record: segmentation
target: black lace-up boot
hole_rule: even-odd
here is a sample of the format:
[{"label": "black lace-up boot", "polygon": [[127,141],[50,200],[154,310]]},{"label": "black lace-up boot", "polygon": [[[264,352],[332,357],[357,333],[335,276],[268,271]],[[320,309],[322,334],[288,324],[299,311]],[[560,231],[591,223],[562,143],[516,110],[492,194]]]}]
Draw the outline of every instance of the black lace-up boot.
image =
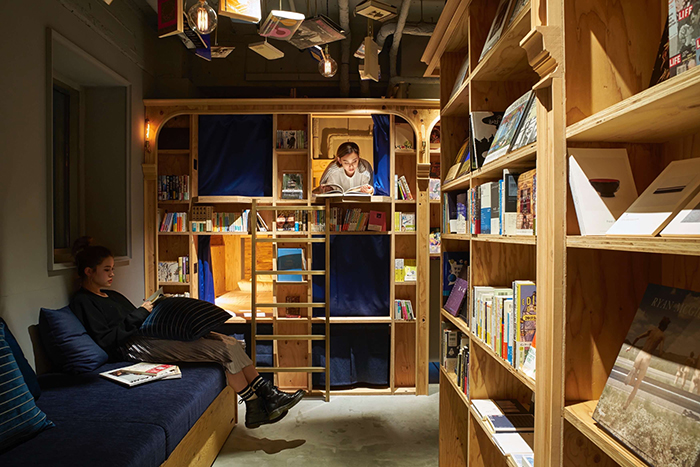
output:
[{"label": "black lace-up boot", "polygon": [[270,419],[274,419],[278,416],[286,412],[297,404],[302,399],[305,394],[304,390],[299,390],[292,394],[281,391],[270,382],[266,381],[255,390],[258,399],[262,399],[265,409],[269,415]]},{"label": "black lace-up boot", "polygon": [[278,411],[274,417],[269,414],[262,399],[259,397],[255,399],[245,401],[246,405],[245,426],[249,429],[255,429],[262,425],[274,423],[281,420],[286,416],[288,410]]}]

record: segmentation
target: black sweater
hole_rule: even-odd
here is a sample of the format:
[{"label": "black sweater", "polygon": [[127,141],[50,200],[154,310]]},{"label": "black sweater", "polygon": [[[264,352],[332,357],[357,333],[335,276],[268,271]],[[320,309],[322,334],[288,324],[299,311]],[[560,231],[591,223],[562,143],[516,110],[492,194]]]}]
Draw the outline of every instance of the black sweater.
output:
[{"label": "black sweater", "polygon": [[70,303],[70,308],[86,328],[87,332],[99,346],[107,352],[111,360],[119,360],[121,356],[118,350],[121,345],[125,343],[127,339],[136,333],[149,314],[148,310],[142,307],[136,308],[128,299],[118,292],[110,290],[101,290],[109,296],[102,297],[82,287],[73,297]]}]

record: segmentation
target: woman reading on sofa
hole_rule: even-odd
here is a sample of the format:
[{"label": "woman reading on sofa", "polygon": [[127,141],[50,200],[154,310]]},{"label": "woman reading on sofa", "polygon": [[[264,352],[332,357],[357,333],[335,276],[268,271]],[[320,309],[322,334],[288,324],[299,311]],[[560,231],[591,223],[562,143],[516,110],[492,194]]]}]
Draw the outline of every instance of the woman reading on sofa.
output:
[{"label": "woman reading on sofa", "polygon": [[246,403],[246,428],[254,428],[281,420],[293,406],[302,399],[304,393],[301,389],[294,394],[282,392],[258,374],[252,362],[235,338],[213,332],[198,340],[190,342],[151,338],[139,335],[138,331],[154,306],[149,302],[144,302],[137,308],[124,295],[112,290],[104,290],[111,287],[114,275],[114,257],[106,247],[90,245],[89,237],[82,237],[76,241],[73,250],[81,285],[70,302],[70,308],[82,323],[95,342],[106,351],[112,361],[124,360],[157,363],[200,362],[220,363],[225,369],[228,383]]}]

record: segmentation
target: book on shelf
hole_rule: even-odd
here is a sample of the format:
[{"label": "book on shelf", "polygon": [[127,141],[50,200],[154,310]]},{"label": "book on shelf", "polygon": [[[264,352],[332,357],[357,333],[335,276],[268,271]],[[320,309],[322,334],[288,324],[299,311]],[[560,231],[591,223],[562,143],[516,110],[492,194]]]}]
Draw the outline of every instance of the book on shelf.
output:
[{"label": "book on shelf", "polygon": [[513,366],[519,369],[524,362],[528,351],[534,338],[536,331],[536,319],[537,315],[536,306],[536,286],[534,282],[530,281],[513,281],[513,304],[515,313],[514,320],[514,333]]},{"label": "book on shelf", "polygon": [[276,220],[276,231],[284,231],[305,232],[309,230],[309,218],[310,216],[309,211],[303,210],[282,210],[278,212]]},{"label": "book on shelf", "polygon": [[405,264],[403,258],[395,258],[394,278],[395,282],[404,282],[405,274]]},{"label": "book on shelf", "polygon": [[185,283],[189,282],[189,257],[185,256],[181,257],[174,261],[159,261],[157,274],[159,282],[176,282]]},{"label": "book on shelf", "polygon": [[305,18],[303,14],[295,12],[280,10],[272,10],[260,27],[259,32],[260,36],[286,41],[291,39]]},{"label": "book on shelf", "polygon": [[531,99],[527,109],[521,121],[520,125],[512,142],[510,152],[515,151],[536,142],[537,138],[537,100],[536,95],[533,94],[533,98]]},{"label": "book on shelf", "polygon": [[518,179],[518,193],[516,227],[516,235],[535,235],[534,224],[534,213],[535,209],[534,198],[534,179],[536,172],[535,168],[520,175]]},{"label": "book on shelf", "polygon": [[520,369],[524,374],[534,380],[536,376],[536,332],[532,340],[530,347],[528,350],[524,361],[520,368]]},{"label": "book on shelf", "polygon": [[469,161],[469,165],[471,165],[470,156],[470,141],[467,137],[458,151],[458,152],[454,160],[453,164],[448,171],[445,177],[445,182],[451,181],[456,178],[463,164]]},{"label": "book on shelf", "polygon": [[158,209],[159,227],[159,232],[188,232],[187,219],[187,212],[167,212],[167,210]]},{"label": "book on shelf", "polygon": [[402,321],[410,321],[416,319],[411,300],[396,299],[394,302],[395,304],[395,319]]},{"label": "book on shelf", "polygon": [[443,252],[443,282],[442,291],[443,297],[449,297],[452,289],[458,277],[462,277],[466,278],[468,276],[460,276],[467,273],[466,269],[469,265],[469,252]]},{"label": "book on shelf", "polygon": [[690,201],[671,221],[660,233],[661,236],[700,236],[700,191]]},{"label": "book on shelf", "polygon": [[[430,136],[430,150],[439,150],[441,142],[441,128],[439,124],[436,124],[431,131]],[[438,177],[439,179],[439,174]]]},{"label": "book on shelf", "polygon": [[474,302],[470,319],[470,328],[474,336],[478,338],[494,351],[497,355],[502,356],[501,347],[496,345],[497,339],[497,333],[501,332],[503,320],[502,315],[497,315],[499,297],[512,297],[513,292],[511,288],[504,287],[476,286],[473,289],[473,298]]},{"label": "book on shelf", "polygon": [[305,130],[277,130],[276,137],[276,149],[307,149],[307,138]]},{"label": "book on shelf", "polygon": [[396,199],[401,200],[412,200],[414,199],[412,194],[408,183],[404,175],[399,176],[395,174],[395,187]]},{"label": "book on shelf", "polygon": [[501,197],[500,201],[501,211],[501,227],[502,235],[514,235],[516,231],[517,220],[518,174],[511,173],[508,169],[503,169],[503,177],[501,181]]},{"label": "book on shelf", "polygon": [[429,178],[433,179],[437,179],[439,180],[441,176],[440,166],[441,168],[441,166],[439,161],[432,161],[430,164]]},{"label": "book on shelf", "polygon": [[523,432],[521,433],[497,433],[493,435],[493,439],[496,445],[504,456],[513,456],[517,455],[528,456],[533,456],[534,438],[534,432]]},{"label": "book on shelf", "polygon": [[[132,387],[158,380],[165,379],[175,379],[182,376],[178,367],[174,365],[168,365],[167,371],[160,371],[156,373],[144,373],[142,369],[145,367],[140,363],[138,364],[99,373],[100,376],[128,387]],[[133,370],[134,367],[138,368],[138,371]]]},{"label": "book on shelf", "polygon": [[[457,367],[457,361],[459,352],[460,334],[461,334],[459,330],[443,327],[443,338],[442,361],[442,365],[448,373],[454,373]],[[445,322],[442,326],[446,326]]]},{"label": "book on shelf", "polygon": [[[466,234],[467,232],[466,225],[468,213],[467,196],[467,192],[461,192],[454,195],[455,203],[456,215],[455,219],[450,219],[450,233],[461,234]],[[452,196],[451,192],[448,196]]]},{"label": "book on shelf", "polygon": [[259,23],[262,17],[260,0],[219,0],[218,14],[221,15],[226,16],[235,20],[246,23]]},{"label": "book on shelf", "polygon": [[[301,271],[306,269],[306,260],[304,254],[304,250],[301,248],[285,248],[277,247],[277,271]],[[301,275],[279,275],[276,280],[278,283],[299,282],[303,282],[303,276]]]},{"label": "book on shelf", "polygon": [[375,211],[371,210],[369,213],[369,218],[368,223],[367,230],[371,231],[386,232],[386,213],[379,211]]},{"label": "book on shelf", "polygon": [[439,228],[431,228],[429,236],[429,254],[439,254],[441,247],[441,233]]},{"label": "book on shelf", "polygon": [[329,212],[330,220],[329,231],[364,231],[368,230],[371,213],[372,211],[368,212],[362,211],[360,208],[344,209],[337,207],[332,207]]},{"label": "book on shelf", "polygon": [[415,212],[400,212],[400,232],[416,232],[416,216]]},{"label": "book on shelf", "polygon": [[662,172],[636,200],[617,220],[607,231],[607,235],[642,236],[656,236],[678,213],[700,189],[700,158],[689,159],[672,161]]},{"label": "book on shelf", "polygon": [[700,339],[700,292],[649,284],[643,296],[623,342],[593,414],[593,419],[605,430],[648,464],[658,466],[695,466],[700,464],[700,371],[698,364],[698,343]]},{"label": "book on shelf", "polygon": [[626,149],[599,149],[568,148],[569,160],[569,183],[580,230],[581,235],[605,235],[608,230],[615,222],[630,206],[637,198],[637,192]]},{"label": "book on shelf", "polygon": [[404,259],[404,281],[409,282],[417,280],[417,272],[416,259]]},{"label": "book on shelf", "polygon": [[471,170],[475,170],[482,167],[489,151],[495,135],[503,117],[503,112],[478,111],[470,112],[470,136]]},{"label": "book on shelf", "polygon": [[468,300],[468,289],[469,287],[467,279],[461,278],[458,277],[443,308],[452,315],[457,316],[461,310],[464,300]]},{"label": "book on shelf", "polygon": [[304,50],[314,46],[319,46],[345,39],[345,32],[340,26],[327,16],[323,15],[318,15],[316,17],[305,19],[292,37],[289,42],[300,50]]},{"label": "book on shelf", "polygon": [[659,46],[650,81],[649,88],[666,80],[670,77],[670,71],[669,66],[670,62],[669,51],[669,24],[667,20],[665,27],[661,37]]},{"label": "book on shelf", "polygon": [[190,199],[189,184],[189,175],[160,175],[158,178],[158,201],[187,201]]},{"label": "book on shelf", "polygon": [[700,64],[700,46],[700,3],[696,0],[678,0],[674,2],[669,0],[668,7],[669,41],[669,62],[670,76],[673,77],[689,70]]},{"label": "book on shelf", "polygon": [[492,207],[491,200],[492,190],[491,188],[492,182],[479,185],[480,193],[480,204],[481,208],[480,215],[481,234],[491,234],[491,213]]},{"label": "book on shelf", "polygon": [[284,173],[283,177],[281,199],[304,199],[303,177],[303,173]]},{"label": "book on shelf", "polygon": [[486,417],[484,421],[487,428],[492,434],[499,433],[530,432],[534,432],[534,415],[526,413],[524,414],[511,414],[491,415]]},{"label": "book on shelf", "polygon": [[509,13],[514,0],[500,0],[496,11],[496,15],[493,21],[488,35],[480,56],[479,61],[481,61],[484,57],[493,47],[499,40],[506,26],[507,19],[509,18],[508,12]]},{"label": "book on shelf", "polygon": [[429,190],[428,192],[430,202],[434,200],[438,201],[440,200],[441,188],[441,183],[440,179],[430,178],[429,181]]},{"label": "book on shelf", "polygon": [[484,161],[484,165],[492,162],[503,156],[510,151],[518,130],[520,129],[521,122],[534,96],[533,91],[529,91],[514,102],[507,108],[499,125],[493,141],[491,145]]}]

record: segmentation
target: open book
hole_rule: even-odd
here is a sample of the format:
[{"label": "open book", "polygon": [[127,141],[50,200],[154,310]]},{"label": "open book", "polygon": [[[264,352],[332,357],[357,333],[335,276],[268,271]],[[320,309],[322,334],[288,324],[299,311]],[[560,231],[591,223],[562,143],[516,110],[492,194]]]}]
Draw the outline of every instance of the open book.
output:
[{"label": "open book", "polygon": [[339,185],[335,184],[323,184],[313,190],[316,197],[341,197],[345,196],[360,197],[371,197],[371,193],[363,193],[361,190],[364,185],[360,186],[353,187],[349,189],[345,190]]},{"label": "open book", "polygon": [[138,363],[137,364],[100,373],[100,376],[128,387],[131,387],[162,379],[178,379],[182,377],[179,367],[175,365],[164,364]]}]

